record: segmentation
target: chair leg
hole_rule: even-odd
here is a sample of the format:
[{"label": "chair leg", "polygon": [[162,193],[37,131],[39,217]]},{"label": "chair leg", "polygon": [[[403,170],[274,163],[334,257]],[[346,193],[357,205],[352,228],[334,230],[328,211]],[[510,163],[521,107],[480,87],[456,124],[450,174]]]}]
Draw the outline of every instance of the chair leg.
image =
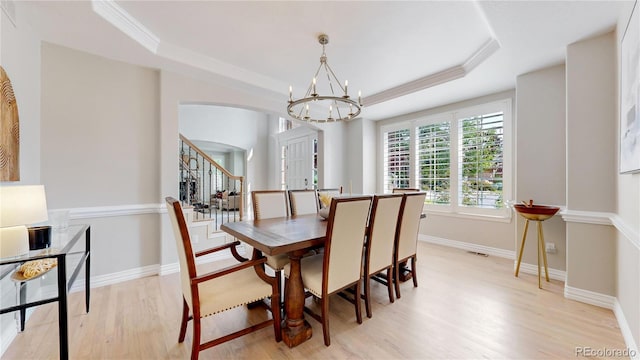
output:
[{"label": "chair leg", "polygon": [[396,294],[396,298],[400,299],[401,297],[399,282],[400,282],[399,279],[400,263],[397,261],[395,261],[394,266],[394,281]]},{"label": "chair leg", "polygon": [[330,346],[330,342],[329,321],[329,301],[328,296],[324,296],[326,297],[321,298],[321,305],[322,323],[324,340],[325,346]]},{"label": "chair leg", "polygon": [[189,308],[187,303],[185,299],[183,297],[183,311],[182,315],[181,326],[179,336],[179,343],[183,342],[185,338],[187,325],[189,314]]},{"label": "chair leg", "polygon": [[[282,279],[284,278],[282,270],[275,270],[275,276],[277,280],[277,290],[279,297],[279,298],[276,305],[280,312],[280,317],[283,318],[284,316],[284,299],[283,292]],[[274,306],[273,302],[273,298],[272,300],[272,310]]]},{"label": "chair leg", "polygon": [[386,280],[387,282],[388,291],[389,299],[391,303],[394,303],[395,299],[394,300],[393,288],[393,284],[392,267],[389,267],[386,274],[387,276]]},{"label": "chair leg", "polygon": [[[281,309],[279,305],[281,299],[273,299],[272,297],[271,309],[273,321],[274,331],[276,343],[282,341],[281,322]],[[279,297],[279,287],[278,285],[275,290],[276,297]],[[279,286],[280,281],[280,280],[278,277],[277,282]],[[274,307],[274,301],[278,306]]]},{"label": "chair leg", "polygon": [[201,332],[200,319],[199,317],[197,318],[194,313],[193,324],[193,332],[191,360],[198,360],[200,348]]},{"label": "chair leg", "polygon": [[359,295],[357,295],[361,293],[361,282],[359,279],[356,283],[355,288],[355,292],[356,296],[354,296],[355,306],[356,316],[357,322],[358,324],[362,324],[361,304],[361,300]]},{"label": "chair leg", "polygon": [[417,276],[417,269],[416,267],[417,255],[413,255],[412,259],[411,260],[412,275],[414,287],[418,287]]},{"label": "chair leg", "polygon": [[370,299],[370,286],[371,276],[367,274],[364,278],[364,294],[365,306],[366,314],[368,318],[372,318],[371,306]]}]

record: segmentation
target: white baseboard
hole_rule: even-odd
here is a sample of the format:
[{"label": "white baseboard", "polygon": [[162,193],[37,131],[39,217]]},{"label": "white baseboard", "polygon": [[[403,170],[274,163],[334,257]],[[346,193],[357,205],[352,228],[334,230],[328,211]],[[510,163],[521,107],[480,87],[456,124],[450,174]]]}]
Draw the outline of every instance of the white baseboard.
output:
[{"label": "white baseboard", "polygon": [[[558,269],[548,268],[549,274],[550,279],[558,280],[564,282],[566,281],[566,272]],[[535,264],[521,263],[520,272],[536,275],[538,274],[538,266]],[[544,277],[544,268],[541,264],[541,276]],[[517,262],[514,261],[514,272],[517,265]]]},{"label": "white baseboard", "polygon": [[480,245],[471,243],[464,242],[442,238],[438,237],[419,234],[418,240],[430,243],[446,246],[479,253],[510,259],[515,259],[515,251],[508,250]]},{"label": "white baseboard", "polygon": [[634,339],[633,334],[630,328],[623,311],[617,299],[615,299],[613,311],[615,315],[617,320],[628,350],[629,350],[630,360],[640,360],[640,351]]},{"label": "white baseboard", "polygon": [[[481,245],[442,238],[420,234],[419,235],[419,240],[431,243],[465,250],[499,257],[514,260],[515,258],[515,251],[508,250],[497,248],[489,247]],[[549,268],[549,277],[555,280],[564,281],[566,280],[566,271]],[[521,263],[520,271],[524,273],[533,274],[537,274],[537,265]],[[544,270],[542,269],[542,275],[544,275]],[[516,266],[514,261],[514,271]]]},{"label": "white baseboard", "polygon": [[565,283],[564,294],[565,298],[578,301],[589,304],[613,310],[617,301],[615,297],[591,291],[568,286]]},{"label": "white baseboard", "polygon": [[[136,268],[110,274],[91,276],[90,288],[96,288],[119,283],[122,282],[141,278],[160,274],[159,273],[160,265],[151,265],[138,268]],[[70,292],[83,291],[85,287],[85,279],[77,279],[70,290]]]}]

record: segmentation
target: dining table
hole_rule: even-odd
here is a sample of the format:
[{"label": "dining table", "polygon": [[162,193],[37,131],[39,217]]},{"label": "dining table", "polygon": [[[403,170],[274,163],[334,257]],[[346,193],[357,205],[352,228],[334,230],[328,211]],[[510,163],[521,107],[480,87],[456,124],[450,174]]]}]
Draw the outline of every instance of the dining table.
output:
[{"label": "dining table", "polygon": [[[285,286],[285,318],[282,325],[282,339],[291,349],[312,337],[312,327],[304,318],[305,293],[301,273],[301,258],[311,249],[324,245],[328,222],[316,214],[276,218],[225,223],[221,226],[222,230],[253,247],[255,257],[257,249],[267,255],[288,254],[290,261],[290,274]],[[277,311],[278,304],[272,304],[272,311]]]}]

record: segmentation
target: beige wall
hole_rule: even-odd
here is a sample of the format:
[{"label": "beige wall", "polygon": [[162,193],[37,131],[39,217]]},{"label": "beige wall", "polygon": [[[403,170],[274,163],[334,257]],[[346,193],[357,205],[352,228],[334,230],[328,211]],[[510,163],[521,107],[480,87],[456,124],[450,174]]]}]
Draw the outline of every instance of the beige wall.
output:
[{"label": "beige wall", "polygon": [[[118,206],[136,204],[157,203],[159,191],[158,92],[158,73],[152,70],[111,60],[51,44],[42,43],[42,113],[41,128],[44,135],[41,141],[42,155],[41,170],[50,209]],[[92,225],[92,266],[96,276],[158,264],[158,215],[137,215],[78,220]]]},{"label": "beige wall", "polygon": [[43,43],[42,50],[42,133],[47,135],[42,136],[42,179],[47,187],[48,207],[53,208],[66,208],[153,203],[158,202],[159,150],[158,134],[159,122],[158,71],[110,60],[59,46]]},{"label": "beige wall", "polygon": [[615,271],[616,258],[615,237],[615,229],[610,226],[569,222],[567,226],[567,249],[568,253],[566,286],[573,288],[591,291],[595,293],[613,296],[616,290]]},{"label": "beige wall", "polygon": [[[624,230],[616,232],[616,291],[615,295],[619,303],[636,346],[640,346],[640,174],[618,174],[616,180],[617,195],[616,200],[616,215]],[[629,2],[626,11],[620,14],[617,30],[617,44],[620,44],[634,4]],[[616,149],[619,145],[619,128],[616,127]],[[636,3],[636,11],[639,11]]]},{"label": "beige wall", "polygon": [[[516,80],[516,95],[517,99],[516,114],[516,201],[527,201],[531,199],[536,203],[560,206],[564,206],[566,199],[566,159],[564,155],[566,150],[566,109],[565,66],[562,64],[518,76]],[[553,269],[565,271],[566,255],[565,225],[560,216],[556,216],[542,223],[546,243],[556,244],[557,253],[548,254],[548,266]],[[537,264],[537,223],[530,222],[522,262],[530,264]],[[517,238],[516,250],[519,251],[525,222],[519,215],[516,228]]]},{"label": "beige wall", "polygon": [[[567,166],[567,210],[574,211],[610,212],[615,210],[615,178],[617,171],[616,160],[616,127],[617,119],[615,33],[607,34],[568,45],[566,70],[567,86]],[[567,225],[567,286],[615,296],[615,235],[610,226],[574,222]]]}]

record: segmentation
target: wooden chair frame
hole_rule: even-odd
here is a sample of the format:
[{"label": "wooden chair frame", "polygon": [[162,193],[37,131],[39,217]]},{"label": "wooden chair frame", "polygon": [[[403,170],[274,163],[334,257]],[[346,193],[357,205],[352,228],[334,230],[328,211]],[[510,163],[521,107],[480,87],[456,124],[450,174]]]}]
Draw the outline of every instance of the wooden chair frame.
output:
[{"label": "wooden chair frame", "polygon": [[[289,213],[290,208],[288,202],[288,198],[286,190],[256,190],[251,192],[254,220],[258,220],[261,219],[256,199],[256,195],[265,194],[271,194],[282,193],[285,201],[285,216],[290,216],[290,211]],[[277,282],[279,298],[278,302],[281,310],[281,314],[284,314],[283,310],[284,308],[283,300],[284,302],[282,283],[281,283],[283,278],[282,269],[273,268],[274,267],[270,266],[275,271],[275,278],[279,280]],[[262,254],[254,248],[253,257],[255,257]],[[273,304],[273,298],[272,301]]]},{"label": "wooden chair frame", "polygon": [[[414,221],[418,223],[418,226],[416,227],[415,240],[411,240],[417,242],[418,232],[419,234],[419,223],[421,219],[421,212],[414,214],[408,214],[406,207],[409,197],[421,196],[424,200],[426,194],[423,192],[413,192],[409,193],[403,193],[403,202],[401,208],[401,214],[398,226],[394,249],[394,278],[396,294],[396,298],[401,298],[400,287],[399,285],[400,281],[400,272],[411,272],[414,287],[418,286],[416,266],[417,258],[417,253],[415,252],[411,255],[401,258],[399,256],[399,251],[400,241],[402,241],[403,229],[405,217],[412,216],[414,218],[406,218],[410,221]],[[410,268],[403,266],[411,259],[411,264]]]},{"label": "wooden chair frame", "polygon": [[[316,256],[323,256],[322,285],[322,296],[320,299],[321,314],[317,314],[312,310],[305,306],[304,311],[322,324],[324,341],[326,346],[330,346],[329,313],[329,296],[336,293],[343,295],[342,297],[351,302],[355,305],[356,320],[358,324],[362,324],[361,305],[360,296],[361,292],[362,276],[362,263],[360,265],[360,275],[358,279],[352,283],[346,285],[329,293],[328,291],[329,279],[328,275],[331,252],[331,244],[333,235],[334,221],[337,206],[341,203],[354,201],[371,200],[370,196],[357,197],[336,199],[332,199],[328,220],[325,244],[325,249],[323,255]],[[355,287],[353,300],[340,292],[351,287]],[[364,252],[364,238],[366,230],[363,228],[362,240],[363,250]],[[313,296],[310,292],[306,296]],[[362,261],[362,252],[359,257]]]},{"label": "wooden chair frame", "polygon": [[[395,246],[402,215],[404,204],[404,198],[403,194],[388,194],[386,195],[375,195],[373,199],[370,215],[369,225],[367,229],[367,239],[365,245],[364,280],[364,296],[366,313],[368,318],[372,318],[371,303],[370,285],[371,279],[387,286],[389,299],[392,304],[394,301],[394,287],[393,289],[394,280]],[[378,213],[379,207],[379,202],[390,198],[400,198],[400,202],[396,218],[397,218],[393,233],[391,249],[389,256],[389,265],[380,269],[371,269],[370,266],[372,248],[375,241],[380,241],[385,240],[374,237],[374,232],[376,229],[376,220],[386,221],[382,219]],[[386,275],[382,278],[382,272],[386,270]]]},{"label": "wooden chair frame", "polygon": [[[167,197],[166,201],[170,211],[175,212],[180,234],[187,260],[187,268],[179,271],[187,271],[190,279],[190,289],[193,304],[200,304],[198,284],[242,270],[253,267],[258,277],[272,286],[272,301],[279,302],[279,287],[277,279],[266,274],[263,265],[267,259],[263,258],[248,260],[239,255],[236,248],[241,243],[237,241],[194,253],[191,244],[189,232],[183,215],[182,208],[179,201],[171,197]],[[277,343],[282,340],[280,311],[274,311],[271,307],[272,318],[246,328],[201,344],[201,315],[199,306],[194,305],[189,316],[189,306],[183,294],[183,307],[180,331],[178,340],[181,344],[185,339],[188,321],[193,320],[193,337],[191,359],[198,359],[200,351],[204,350],[268,326],[273,325]],[[233,256],[241,263],[197,276],[195,258],[205,255],[221,251],[229,248]]]}]

